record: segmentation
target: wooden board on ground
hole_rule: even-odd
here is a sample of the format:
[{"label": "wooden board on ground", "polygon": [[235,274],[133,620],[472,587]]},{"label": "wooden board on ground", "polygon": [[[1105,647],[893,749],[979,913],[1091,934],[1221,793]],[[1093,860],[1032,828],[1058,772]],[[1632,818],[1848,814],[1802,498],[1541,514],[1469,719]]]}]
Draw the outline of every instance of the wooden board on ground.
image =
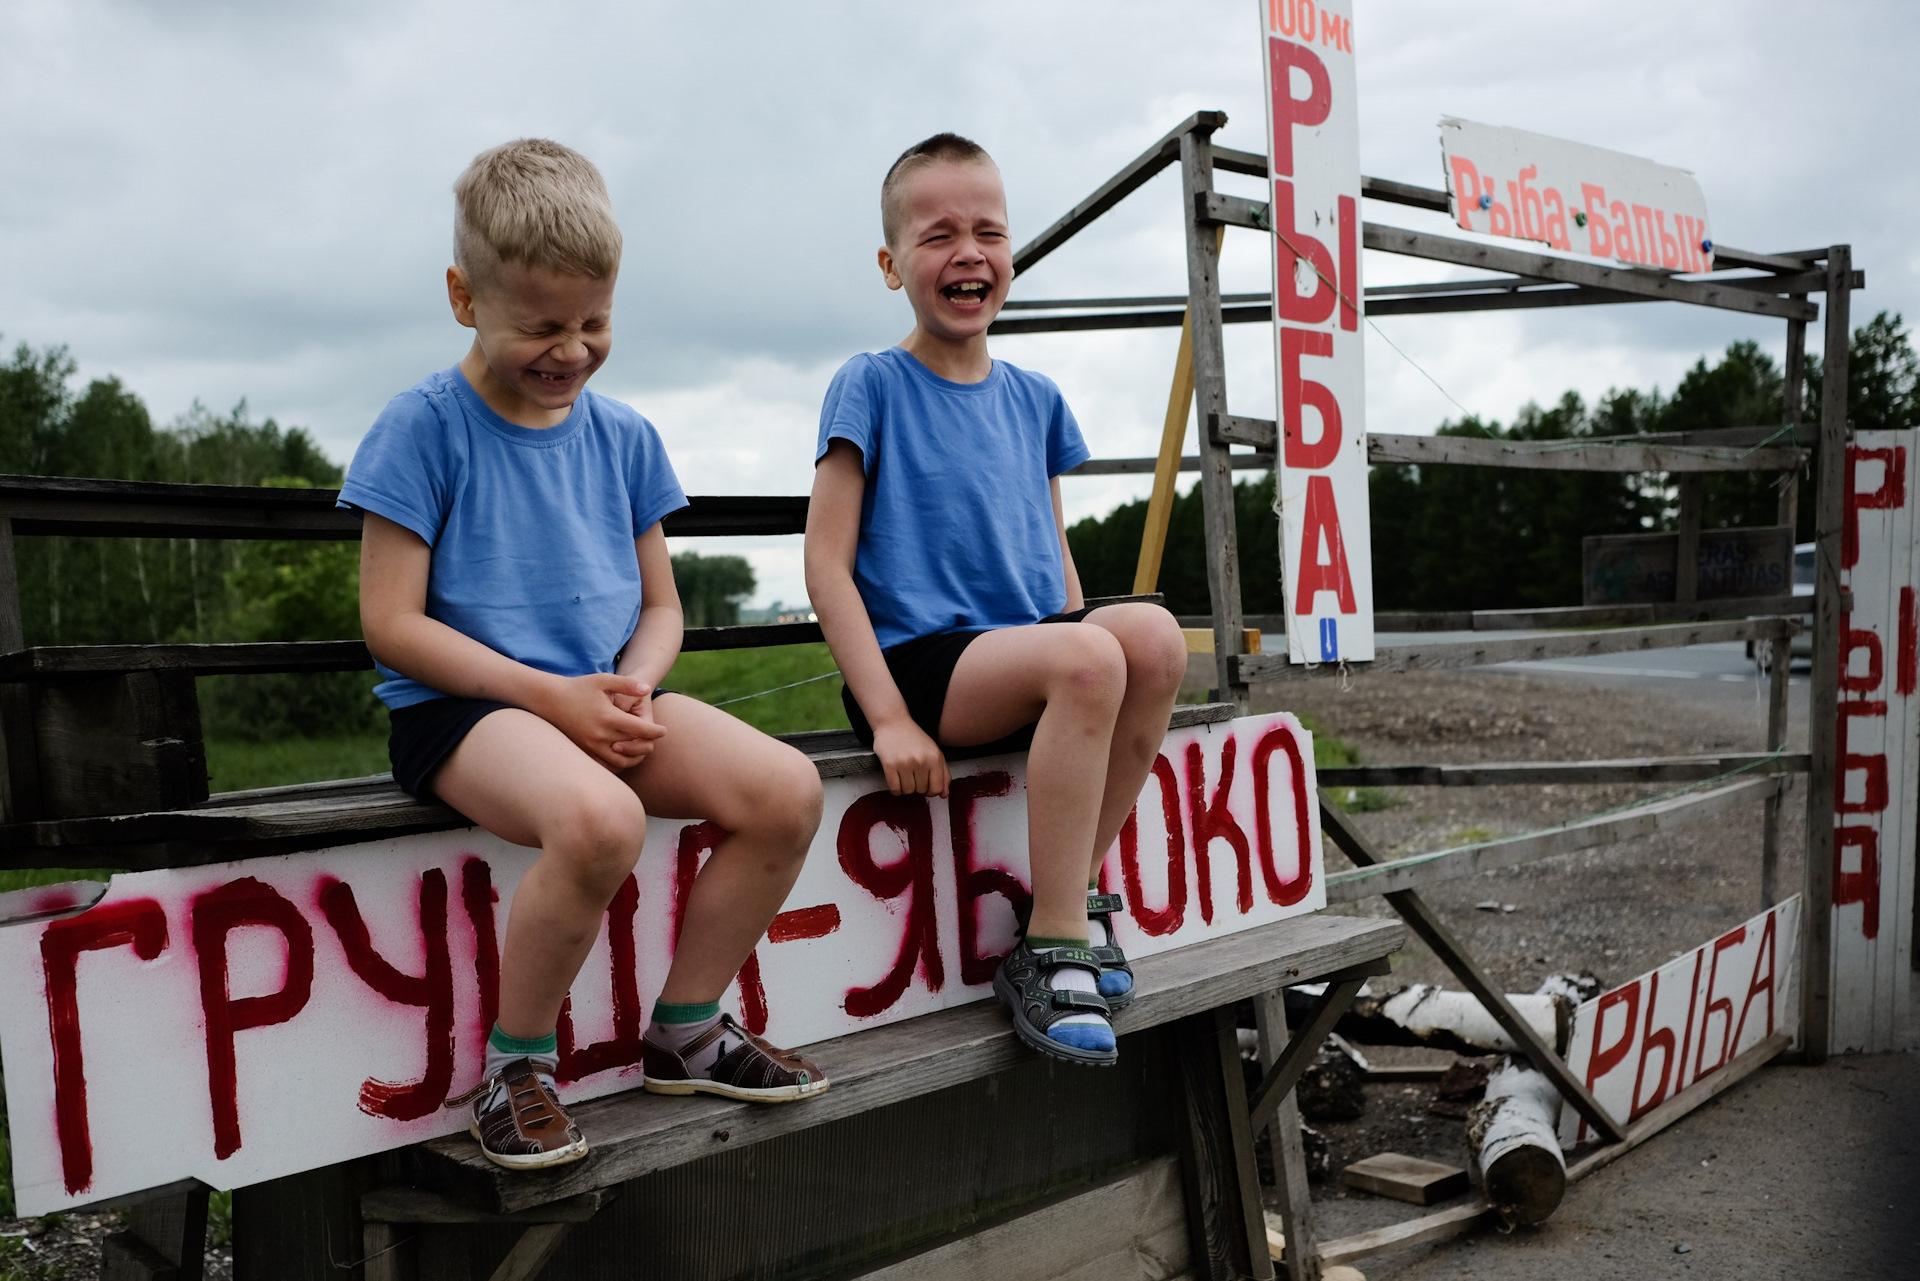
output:
[{"label": "wooden board on ground", "polygon": [[1419,1205],[1428,1205],[1466,1191],[1469,1183],[1465,1169],[1397,1153],[1384,1152],[1351,1164],[1342,1171],[1342,1181],[1346,1186]]}]

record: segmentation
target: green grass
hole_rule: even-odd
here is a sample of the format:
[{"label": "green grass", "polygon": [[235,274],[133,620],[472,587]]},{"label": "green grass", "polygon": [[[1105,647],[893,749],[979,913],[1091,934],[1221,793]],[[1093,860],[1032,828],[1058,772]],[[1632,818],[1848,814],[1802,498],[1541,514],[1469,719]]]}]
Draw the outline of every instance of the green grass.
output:
[{"label": "green grass", "polygon": [[224,792],[362,776],[386,771],[389,767],[384,731],[350,736],[318,738],[291,737],[265,742],[208,739],[206,746],[211,791]]},{"label": "green grass", "polygon": [[769,734],[849,727],[839,695],[843,682],[837,675],[789,689],[774,688],[836,670],[834,662],[825,643],[742,650],[715,650],[682,654],[662,684],[711,704],[755,694],[723,709]]},{"label": "green grass", "polygon": [[[1300,714],[1299,719],[1313,737],[1316,769],[1357,767],[1363,763],[1358,749],[1328,732],[1311,716]],[[1334,788],[1328,795],[1344,812],[1357,813],[1374,812],[1394,807],[1401,802],[1390,790],[1378,787]]]}]

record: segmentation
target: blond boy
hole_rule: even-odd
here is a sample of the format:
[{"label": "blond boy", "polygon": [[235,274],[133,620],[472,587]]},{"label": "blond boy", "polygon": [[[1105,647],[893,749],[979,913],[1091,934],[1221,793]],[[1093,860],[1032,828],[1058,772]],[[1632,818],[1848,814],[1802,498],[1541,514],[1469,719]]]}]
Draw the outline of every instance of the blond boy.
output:
[{"label": "blond boy", "polygon": [[1089,456],[1074,419],[1052,381],[990,357],[986,336],[1014,275],[1004,191],[998,170],[983,148],[944,133],[910,148],[891,168],[882,187],[883,246],[877,257],[887,287],[906,293],[916,324],[897,348],[853,357],[836,375],[823,408],[806,544],[810,599],[846,680],[848,712],[857,732],[870,739],[893,792],[947,795],[949,775],[942,748],[986,744],[1033,725],[1027,776],[1028,834],[1033,903],[1024,939],[1003,964],[994,982],[1022,1040],[1045,1054],[1093,1066],[1116,1061],[1109,1013],[1132,1000],[1132,975],[1111,931],[1119,896],[1095,893],[1098,868],[1134,804],[1164,736],[1185,662],[1184,639],[1166,610],[1138,602],[1086,610],[1064,534],[1058,476]]},{"label": "blond boy", "polygon": [[658,688],[680,649],[683,621],[660,519],[687,503],[652,425],[628,407],[585,389],[608,355],[621,238],[600,173],[578,153],[552,142],[524,139],[483,152],[458,180],[455,255],[446,283],[454,318],[474,335],[465,357],[392,400],[358,448],[339,502],[363,513],[362,622],[391,715],[394,777],[411,794],[438,798],[502,839],[541,851],[512,898],[501,958],[499,1002],[470,1128],[491,1161],[515,1169],[579,1160],[588,1146],[553,1090],[558,1012],[611,900],[640,856],[647,816],[711,819],[729,832],[695,880],[675,956],[644,1041],[645,1088],[666,1093],[704,1092],[779,1102],[826,1089],[820,1069],[741,1030],[716,1003],[790,890],[821,813],[821,783],[804,755],[691,698]]}]

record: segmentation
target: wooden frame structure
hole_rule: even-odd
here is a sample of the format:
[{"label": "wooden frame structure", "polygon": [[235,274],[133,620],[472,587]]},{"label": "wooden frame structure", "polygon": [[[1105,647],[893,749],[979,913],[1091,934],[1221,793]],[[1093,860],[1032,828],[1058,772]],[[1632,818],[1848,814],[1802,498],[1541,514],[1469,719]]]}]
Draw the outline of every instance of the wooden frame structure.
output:
[{"label": "wooden frame structure", "polygon": [[[1346,673],[1429,670],[1740,640],[1769,649],[1768,719],[1762,754],[1754,756],[1321,770],[1323,828],[1357,868],[1328,878],[1334,901],[1381,893],[1608,1143],[1573,1168],[1576,1175],[1607,1162],[1710,1095],[1703,1086],[1627,1128],[1606,1115],[1551,1047],[1542,1042],[1418,894],[1421,887],[1456,876],[1583,849],[1711,816],[1756,797],[1763,803],[1761,907],[1777,901],[1781,803],[1793,775],[1806,775],[1801,1054],[1813,1064],[1827,1057],[1839,617],[1847,607],[1839,579],[1845,463],[1850,291],[1865,286],[1847,245],[1771,254],[1714,245],[1715,271],[1700,276],[1606,264],[1370,222],[1362,224],[1364,248],[1498,274],[1483,279],[1364,287],[1367,314],[1377,316],[1672,301],[1781,319],[1788,325],[1782,425],[1545,445],[1490,439],[1368,434],[1368,458],[1374,465],[1445,465],[1670,474],[1679,478],[1678,593],[1674,604],[1377,615],[1382,631],[1609,628],[1542,637],[1459,641],[1380,648],[1373,663],[1297,666],[1280,654],[1246,653],[1246,627],[1286,630],[1283,616],[1248,617],[1242,610],[1232,473],[1274,468],[1277,424],[1227,410],[1222,326],[1272,322],[1269,294],[1223,295],[1218,273],[1222,239],[1228,226],[1272,234],[1267,204],[1215,190],[1217,171],[1267,180],[1267,157],[1214,144],[1224,112],[1193,114],[1016,253],[1015,270],[1029,269],[1163,170],[1178,166],[1188,273],[1187,295],[1011,302],[991,332],[1013,334],[1181,326],[1181,340],[1159,456],[1088,462],[1079,474],[1155,473],[1135,591],[1154,590],[1175,471],[1200,471],[1211,616],[1182,622],[1212,627],[1217,695],[1245,708],[1253,686]],[[1382,859],[1325,794],[1325,789],[1361,785],[1422,786],[1711,780],[1736,768],[1742,780],[1616,817],[1599,818],[1516,842],[1394,862]],[[1800,628],[1806,600],[1787,597],[1697,601],[1694,572],[1702,519],[1701,474],[1756,471],[1780,473],[1779,524],[1795,524],[1800,469],[1817,458],[1814,660],[1808,753],[1786,752],[1789,640]],[[1361,1242],[1333,1243],[1311,1257],[1329,1263],[1458,1231],[1486,1210],[1452,1211]],[[1436,212],[1451,212],[1447,192],[1363,176],[1363,198]],[[1803,423],[1803,367],[1807,326],[1822,315],[1824,302],[1823,394],[1813,424]],[[1286,1203],[1295,1213],[1305,1200],[1297,1146],[1276,1135]],[[1199,428],[1199,454],[1181,455],[1190,404]],[[1741,1075],[1786,1047],[1779,1038],[1751,1053]],[[1318,1276],[1317,1262],[1295,1269],[1295,1281]]]}]

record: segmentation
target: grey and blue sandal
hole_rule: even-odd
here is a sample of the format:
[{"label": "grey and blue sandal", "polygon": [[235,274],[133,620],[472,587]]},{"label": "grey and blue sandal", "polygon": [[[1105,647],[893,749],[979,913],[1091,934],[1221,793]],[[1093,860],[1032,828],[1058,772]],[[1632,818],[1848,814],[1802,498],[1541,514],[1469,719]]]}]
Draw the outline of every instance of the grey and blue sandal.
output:
[{"label": "grey and blue sandal", "polygon": [[[1101,968],[1098,987],[1110,1010],[1117,1012],[1131,1004],[1135,994],[1135,978],[1126,957],[1117,942],[1090,948]],[[1105,929],[1110,940],[1118,937],[1112,926],[1112,915],[1125,911],[1125,904],[1121,895],[1090,890],[1087,897],[1087,914],[1089,921],[1098,920]]]},{"label": "grey and blue sandal", "polygon": [[1112,1030],[1108,1024],[1075,1024],[1058,1028],[1059,1036],[1050,1034],[1064,1017],[1093,1014],[1104,1020],[1111,1014],[1109,1002],[1098,994],[1053,988],[1051,974],[1062,966],[1078,968],[1097,975],[1101,964],[1090,949],[1075,947],[1049,948],[1042,957],[1023,939],[1002,963],[993,980],[994,993],[1008,1006],[1014,1031],[1021,1041],[1031,1048],[1064,1061],[1089,1066],[1111,1066],[1118,1058]]}]

